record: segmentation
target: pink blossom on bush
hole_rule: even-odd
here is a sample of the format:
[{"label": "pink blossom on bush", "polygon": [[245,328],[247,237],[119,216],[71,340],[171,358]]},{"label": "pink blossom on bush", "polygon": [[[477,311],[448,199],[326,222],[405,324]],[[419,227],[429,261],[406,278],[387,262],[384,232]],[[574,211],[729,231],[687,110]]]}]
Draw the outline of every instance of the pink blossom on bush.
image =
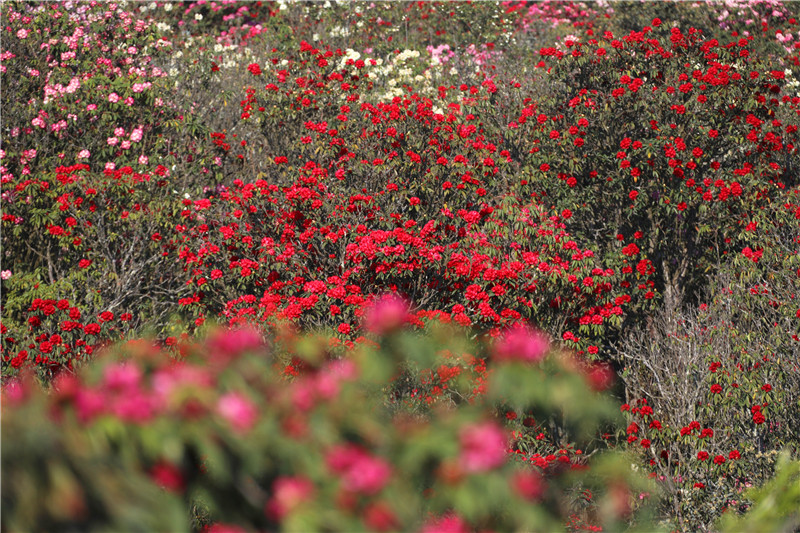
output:
[{"label": "pink blossom on bush", "polygon": [[224,395],[220,398],[217,404],[217,411],[236,431],[244,433],[250,430],[258,419],[258,411],[255,405],[248,399],[241,394],[232,392]]},{"label": "pink blossom on bush", "polygon": [[261,349],[264,345],[260,335],[254,328],[242,328],[231,330],[219,330],[209,338],[208,343],[209,352],[212,359],[221,362],[236,358],[246,352]]},{"label": "pink blossom on bush", "polygon": [[500,361],[514,361],[539,362],[544,358],[549,348],[549,340],[541,333],[537,332],[526,326],[515,326],[507,331],[495,346],[493,352],[494,357]]},{"label": "pink blossom on bush", "polygon": [[139,367],[133,364],[119,363],[107,366],[104,370],[104,384],[108,389],[125,390],[129,390],[137,388],[141,380],[142,373]]},{"label": "pink blossom on bush", "polygon": [[481,472],[490,470],[498,467],[506,461],[506,437],[502,429],[493,422],[484,422],[466,427],[460,433],[461,452],[459,460],[463,469],[468,472]]},{"label": "pink blossom on bush", "polygon": [[391,294],[382,297],[374,302],[371,306],[366,309],[364,317],[364,326],[366,330],[377,335],[384,335],[400,328],[405,324],[409,317],[409,311],[408,306],[405,301],[396,295]]},{"label": "pink blossom on bush", "polygon": [[376,494],[388,483],[391,473],[391,467],[382,459],[371,456],[365,451],[353,445],[338,446],[329,452],[326,459],[329,467],[334,473],[340,474],[343,486],[346,490],[366,494]]},{"label": "pink blossom on bush", "polygon": [[312,482],[305,478],[296,476],[294,477],[280,477],[273,483],[272,497],[267,503],[265,507],[265,514],[272,518],[280,520],[289,513],[307,501],[312,497],[314,490],[314,486]]},{"label": "pink blossom on bush", "polygon": [[466,524],[461,518],[456,515],[451,513],[440,517],[429,519],[423,526],[421,532],[424,533],[466,533],[470,531]]}]

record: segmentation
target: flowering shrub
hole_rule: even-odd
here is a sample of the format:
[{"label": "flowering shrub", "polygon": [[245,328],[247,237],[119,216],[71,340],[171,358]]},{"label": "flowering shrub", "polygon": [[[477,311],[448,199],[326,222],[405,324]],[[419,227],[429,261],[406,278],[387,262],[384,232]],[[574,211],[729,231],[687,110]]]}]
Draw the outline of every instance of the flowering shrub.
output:
[{"label": "flowering shrub", "polygon": [[[202,372],[189,347],[209,322],[256,329],[276,343],[269,360],[245,373],[231,357],[232,385],[201,379],[197,386],[216,391],[203,409],[225,422],[223,442],[207,444],[222,457],[237,457],[244,438],[264,426],[262,388],[291,381],[297,404],[310,413],[348,387],[321,360],[351,361],[373,381],[364,392],[390,416],[439,423],[443,412],[482,411],[468,422],[441,422],[458,452],[424,475],[461,483],[494,473],[530,501],[542,497],[539,478],[506,470],[510,463],[552,481],[562,470],[579,471],[607,444],[628,451],[630,463],[654,478],[660,492],[641,491],[638,503],[660,502],[660,520],[677,529],[712,529],[722,513],[759,507],[743,489],[771,481],[781,449],[797,456],[796,409],[798,398],[800,185],[798,171],[800,4],[770,0],[668,3],[494,2],[199,2],[4,4],[0,72],[5,89],[0,174],[2,213],[0,357],[4,382],[34,373],[44,383],[68,384],[111,343],[153,335],[158,346]],[[338,501],[298,469],[243,488],[221,473],[194,506],[196,523],[206,514],[261,527],[276,525],[311,497],[342,509],[342,528],[484,528],[493,523],[446,502],[432,508],[429,522],[409,518],[425,506],[413,497],[405,510],[393,508],[395,458],[378,437],[350,439],[314,444],[318,469],[332,475],[348,495]],[[628,407],[606,424],[550,400],[585,405],[583,399],[544,385],[534,393],[505,369],[518,367],[572,375],[568,390],[613,390]],[[616,494],[614,486],[598,491],[582,481],[566,485],[557,519],[571,531],[599,527],[597,494]],[[182,494],[186,508],[201,485],[184,471],[205,461],[152,453],[134,467]],[[131,436],[166,416],[127,383],[143,384],[162,367],[143,365],[138,378],[119,374],[109,390],[130,392],[144,409],[104,395],[114,417],[143,423]],[[467,327],[478,345],[437,346],[419,352],[414,335],[441,326]],[[250,502],[224,518],[223,492],[235,487]],[[131,482],[131,502],[146,507],[153,496],[146,482]],[[392,355],[383,367],[358,366],[369,351]],[[100,488],[86,499],[90,515],[110,504]],[[325,406],[313,423],[330,428],[342,415]],[[222,428],[192,419],[191,430],[219,436]],[[246,454],[246,468],[271,473],[263,459]],[[622,510],[620,497],[612,514],[632,523],[648,520]],[[550,342],[576,356],[554,359],[546,354]],[[126,519],[107,508],[103,519],[122,528]],[[94,390],[104,378],[81,378],[79,389]],[[508,529],[541,522],[526,518],[497,525]],[[210,351],[237,351],[222,336]],[[296,344],[285,323],[308,337]],[[305,521],[292,528],[318,529]]]},{"label": "flowering shrub", "polygon": [[645,329],[632,333],[621,351],[625,368],[621,375],[630,401],[623,406],[629,421],[625,437],[631,447],[640,447],[652,473],[665,488],[665,506],[683,530],[709,523],[720,511],[748,509],[752,502],[743,495],[745,488],[762,484],[771,477],[780,451],[798,451],[798,410],[786,407],[800,404],[800,353],[797,293],[799,282],[796,253],[792,251],[797,237],[796,206],[787,203],[771,221],[765,217],[759,221],[770,226],[768,251],[756,262],[742,254],[712,280],[708,299],[698,308],[677,313],[664,314]]},{"label": "flowering shrub", "polygon": [[[286,329],[267,346],[256,331],[248,329],[214,332],[201,343],[181,343],[176,353],[164,352],[141,340],[120,345],[77,375],[61,375],[47,394],[24,377],[7,384],[3,394],[3,433],[16,436],[3,445],[3,528],[22,529],[129,529],[144,525],[154,529],[187,528],[186,501],[203,511],[195,517],[244,528],[303,529],[435,530],[443,519],[465,531],[477,527],[505,529],[551,529],[564,523],[572,511],[563,497],[564,489],[577,483],[594,493],[592,518],[600,525],[620,524],[627,520],[639,493],[652,489],[624,465],[625,458],[612,453],[571,465],[559,461],[551,468],[509,461],[509,436],[492,406],[498,399],[543,414],[557,413],[581,431],[582,438],[591,437],[601,420],[613,419],[617,411],[608,397],[589,388],[587,379],[566,354],[553,350],[539,337],[518,330],[496,347],[469,343],[450,330],[433,331],[426,337],[396,327],[397,315],[384,305],[371,310],[372,324],[389,333],[339,358],[326,337],[299,337]],[[499,357],[483,397],[432,411],[422,419],[402,410],[386,410],[382,392],[407,364],[425,368],[438,363],[443,349],[458,357]],[[282,363],[287,357],[303,363],[298,375],[287,378]],[[43,497],[49,504],[30,514],[29,505]],[[452,387],[467,395],[466,383],[455,380]]]}]

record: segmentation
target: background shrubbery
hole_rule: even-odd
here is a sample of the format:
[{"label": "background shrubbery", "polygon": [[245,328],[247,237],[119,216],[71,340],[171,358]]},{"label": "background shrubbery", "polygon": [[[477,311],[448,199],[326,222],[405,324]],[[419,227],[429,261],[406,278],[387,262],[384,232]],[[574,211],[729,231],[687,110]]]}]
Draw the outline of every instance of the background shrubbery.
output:
[{"label": "background shrubbery", "polygon": [[[732,519],[763,498],[743,520],[759,520],[775,493],[795,480],[800,406],[800,255],[800,188],[798,160],[800,29],[796,4],[775,2],[679,3],[307,3],[305,2],[4,3],[2,9],[2,324],[4,470],[20,480],[3,492],[3,524],[21,529],[202,527],[216,521],[257,528],[317,529],[322,519],[334,529],[519,528],[667,527],[690,531],[744,526]],[[471,472],[455,459],[472,434],[480,446],[504,443],[486,471]],[[203,340],[205,327],[217,321],[241,330]],[[476,343],[449,342],[439,328],[453,326]],[[297,409],[307,414],[306,427],[281,425]],[[479,484],[490,484],[498,500],[477,498]],[[638,473],[611,476],[621,458]],[[365,464],[375,479],[347,480]],[[42,513],[34,502],[44,494],[54,494]],[[790,528],[797,515],[775,513]],[[546,336],[554,348],[541,362]],[[601,401],[587,388],[611,393]]]}]

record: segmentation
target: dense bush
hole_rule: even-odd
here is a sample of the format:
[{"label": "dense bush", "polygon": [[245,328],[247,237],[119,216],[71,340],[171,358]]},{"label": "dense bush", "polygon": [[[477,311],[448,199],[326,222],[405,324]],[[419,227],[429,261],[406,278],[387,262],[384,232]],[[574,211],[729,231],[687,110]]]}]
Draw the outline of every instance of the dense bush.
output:
[{"label": "dense bush", "polygon": [[[501,507],[447,490],[443,500],[424,499],[401,482],[378,500],[338,501],[331,491],[314,492],[339,529],[379,526],[352,521],[376,504],[384,528],[423,527],[423,513],[456,508],[468,527],[551,527],[558,519],[570,529],[592,528],[610,516],[590,493],[624,500],[613,486],[596,492],[582,476],[604,473],[594,460],[614,448],[655,481],[638,499],[665,527],[694,531],[736,526],[729,512],[763,514],[776,490],[791,482],[798,449],[800,310],[800,188],[798,158],[800,31],[797,4],[774,1],[618,3],[534,2],[201,2],[5,2],[2,7],[2,203],[2,372],[11,418],[22,436],[8,445],[81,446],[84,426],[128,453],[100,480],[87,474],[108,456],[67,454],[52,473],[15,487],[15,520],[33,527],[32,486],[85,495],[51,505],[36,527],[49,529],[91,516],[109,528],[152,528],[132,518],[134,512],[166,517],[163,527],[184,527],[189,516],[264,527],[279,523],[262,505],[279,492],[271,465],[253,457],[278,441],[253,442],[209,419],[183,419],[166,458],[155,453],[170,415],[152,410],[152,425],[63,420],[48,431],[25,424],[41,417],[42,405],[80,406],[85,394],[119,394],[127,385],[107,387],[98,353],[116,342],[147,338],[201,375],[209,363],[208,398],[232,397],[263,431],[283,415],[260,401],[266,388],[302,395],[333,362],[376,373],[372,387],[339,382],[365,420],[441,425],[442,439],[455,438],[463,425],[503,421],[510,462],[485,479],[507,496],[512,462],[541,473],[551,488],[548,512],[493,515]],[[621,416],[574,425],[555,406],[586,422],[594,405],[542,385],[528,386],[497,359],[527,353],[531,326],[563,353],[537,367],[575,385],[584,374],[596,390],[611,387],[623,406]],[[415,438],[395,428],[379,439],[364,427],[339,426],[334,401],[314,415],[329,436],[309,442],[309,460],[288,476],[319,474],[328,438],[364,444],[351,456],[393,468]],[[275,340],[268,357],[235,357],[224,370],[189,350],[216,321]],[[222,494],[237,485],[235,478],[198,476],[194,445],[202,442],[260,488],[226,500]],[[132,367],[137,388],[168,372],[163,353],[135,343],[125,349],[151,354]],[[417,490],[435,478],[461,479],[441,451],[442,468],[404,458]],[[476,347],[416,338],[416,334],[452,325],[468,329]],[[181,480],[186,491],[159,499],[144,471],[163,480]],[[376,347],[371,308],[396,318]],[[372,352],[398,358],[386,367],[359,366]],[[616,518],[645,527],[649,519],[634,506]],[[309,485],[290,477],[286,491],[304,494]],[[395,496],[408,488],[408,508],[393,508]],[[556,474],[559,464],[580,472],[573,481]],[[485,344],[500,337],[513,348],[506,351]],[[288,341],[287,322],[306,340]],[[130,508],[113,503],[129,492]],[[115,482],[122,470],[138,473]]]},{"label": "dense bush", "polygon": [[[313,530],[468,530],[473,528],[551,530],[577,518],[616,528],[629,519],[642,493],[653,491],[645,479],[637,477],[622,454],[536,465],[508,454],[509,436],[494,405],[501,401],[544,417],[557,416],[588,447],[599,424],[620,416],[611,398],[590,388],[591,380],[569,354],[551,350],[543,337],[527,330],[514,330],[492,343],[473,344],[449,329],[436,329],[425,337],[401,329],[404,318],[392,300],[369,310],[368,328],[385,334],[340,358],[326,336],[299,337],[286,329],[267,346],[255,330],[216,331],[200,344],[181,343],[174,353],[161,351],[143,341],[133,341],[107,353],[78,377],[62,375],[47,394],[23,377],[6,387],[3,399],[3,433],[15,437],[3,445],[3,527],[13,530],[172,530],[189,528],[189,507],[194,508],[195,530],[210,519],[250,529]],[[422,417],[385,399],[398,373],[489,357],[498,361],[486,385],[486,394],[450,407],[439,406]],[[566,496],[569,486],[592,492],[589,508],[576,507]],[[454,378],[450,386],[464,398],[472,396],[469,382]],[[283,370],[289,360],[300,370],[289,376]]]}]

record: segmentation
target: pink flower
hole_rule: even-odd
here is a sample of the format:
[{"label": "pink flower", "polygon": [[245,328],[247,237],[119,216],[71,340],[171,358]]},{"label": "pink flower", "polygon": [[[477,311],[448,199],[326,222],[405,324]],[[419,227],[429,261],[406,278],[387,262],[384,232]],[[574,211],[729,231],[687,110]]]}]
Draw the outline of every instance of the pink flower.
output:
[{"label": "pink flower", "polygon": [[79,152],[78,157],[79,158],[83,159],[88,158],[92,155],[91,154],[89,150],[84,149]]},{"label": "pink flower", "polygon": [[345,490],[367,494],[376,494],[388,483],[391,473],[391,468],[384,460],[371,456],[365,451],[353,445],[335,447],[326,457],[327,466],[335,473],[340,474]]},{"label": "pink flower", "polygon": [[244,433],[250,430],[258,419],[258,412],[256,406],[249,400],[241,394],[232,392],[224,395],[219,400],[217,404],[217,412],[238,432]]},{"label": "pink flower", "polygon": [[493,354],[496,359],[502,361],[511,361],[515,360],[531,362],[535,363],[541,361],[545,356],[549,348],[549,343],[547,339],[544,335],[525,326],[517,326],[506,331],[502,339],[498,342],[493,351]]},{"label": "pink flower", "polygon": [[17,31],[16,36],[20,39],[24,39],[28,36],[29,32],[29,30],[25,29],[21,29]]},{"label": "pink flower", "polygon": [[116,93],[112,92],[108,97],[108,101],[114,103],[118,102],[120,98]]},{"label": "pink flower", "polygon": [[272,492],[273,496],[266,505],[265,510],[266,515],[276,519],[280,520],[287,514],[309,500],[313,494],[314,490],[314,485],[310,480],[299,477],[279,477],[274,483]]},{"label": "pink flower", "polygon": [[142,165],[147,165],[149,161],[149,160],[148,156],[144,155],[141,155],[138,160],[139,164]]},{"label": "pink flower", "polygon": [[109,389],[128,390],[137,388],[142,378],[142,372],[137,366],[130,364],[117,363],[109,366],[104,369],[103,381],[105,386]]},{"label": "pink flower", "polygon": [[481,472],[490,470],[503,464],[506,459],[506,439],[503,430],[492,422],[485,422],[475,425],[469,426],[463,429],[460,434],[461,449],[460,462],[463,469],[468,472]]},{"label": "pink flower", "polygon": [[431,519],[425,522],[422,528],[422,533],[467,533],[469,530],[463,520],[455,514],[449,514],[441,517]]},{"label": "pink flower", "polygon": [[207,345],[213,359],[224,362],[237,357],[246,352],[258,350],[264,346],[260,335],[255,329],[249,328],[233,330],[221,330],[217,332],[208,340]]},{"label": "pink flower", "polygon": [[409,313],[408,306],[403,299],[393,294],[389,294],[384,296],[375,302],[365,310],[364,326],[366,330],[377,335],[384,335],[400,328],[405,324],[409,317]]}]

